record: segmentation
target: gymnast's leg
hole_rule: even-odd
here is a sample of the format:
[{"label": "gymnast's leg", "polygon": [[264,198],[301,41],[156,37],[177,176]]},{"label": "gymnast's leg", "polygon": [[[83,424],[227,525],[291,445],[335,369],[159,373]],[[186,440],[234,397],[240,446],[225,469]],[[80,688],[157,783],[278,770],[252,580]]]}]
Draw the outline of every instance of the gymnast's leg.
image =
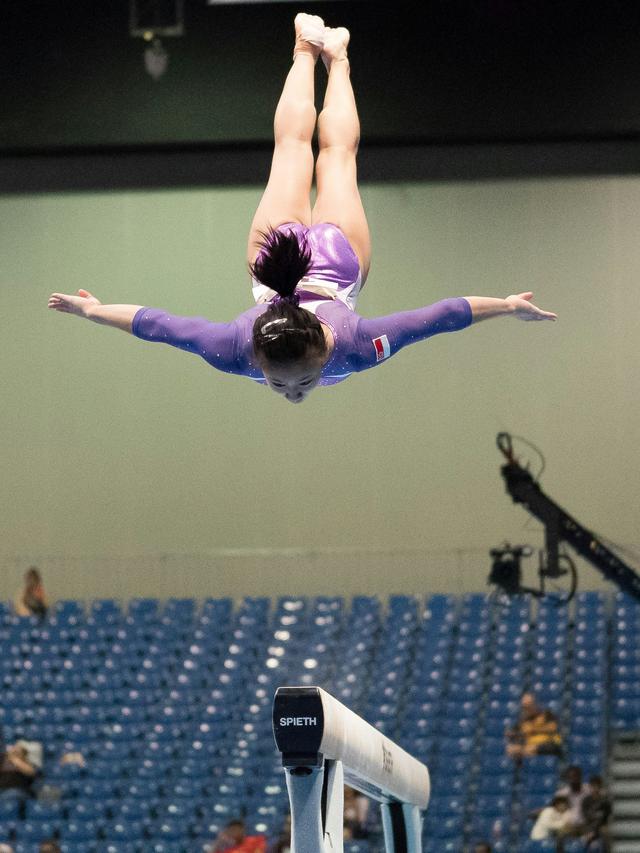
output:
[{"label": "gymnast's leg", "polygon": [[295,23],[296,38],[292,66],[288,74],[275,112],[274,125],[275,144],[270,173],[267,185],[251,225],[248,242],[247,259],[250,264],[254,261],[259,250],[260,232],[287,222],[299,221],[306,225],[311,225],[310,193],[313,176],[313,154],[311,144],[316,122],[316,111],[314,103],[314,72],[324,35],[324,24],[321,18],[301,13],[296,16]]},{"label": "gymnast's leg", "polygon": [[347,29],[326,27],[322,57],[329,73],[323,108],[318,118],[318,134],[319,152],[316,165],[317,197],[312,213],[312,223],[329,222],[341,228],[358,256],[364,283],[370,267],[371,247],[369,228],[357,185],[356,157],[360,138],[360,127],[354,94],[350,79],[350,68],[347,50],[350,35]]}]

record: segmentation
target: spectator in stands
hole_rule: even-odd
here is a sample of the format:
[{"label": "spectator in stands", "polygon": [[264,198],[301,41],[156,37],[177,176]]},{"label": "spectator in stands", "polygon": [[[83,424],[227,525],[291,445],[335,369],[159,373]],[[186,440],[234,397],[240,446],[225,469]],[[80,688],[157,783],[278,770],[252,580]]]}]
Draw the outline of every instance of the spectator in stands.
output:
[{"label": "spectator in stands", "polygon": [[538,755],[561,755],[561,738],[556,717],[549,709],[544,709],[538,706],[533,693],[524,693],[521,699],[521,708],[518,721],[515,726],[506,731],[507,742],[506,753],[517,761],[521,761],[523,758]]},{"label": "spectator in stands", "polygon": [[32,566],[27,571],[24,576],[24,587],[15,598],[14,607],[16,615],[21,616],[37,616],[44,620],[48,609],[48,603],[44,589],[41,576],[39,571],[36,567]]},{"label": "spectator in stands", "polygon": [[29,755],[27,742],[19,741],[14,744],[9,745],[0,759],[0,792],[12,789],[18,789],[27,793],[31,793],[33,783],[40,769],[33,757]]},{"label": "spectator in stands", "polygon": [[290,853],[291,849],[291,817],[289,813],[285,819],[283,828],[280,834],[273,844],[269,848],[269,853]]},{"label": "spectator in stands", "polygon": [[344,829],[344,839],[363,839],[368,838],[369,832],[366,826],[369,806],[369,799],[364,795],[349,786],[344,786],[344,809],[343,813]]},{"label": "spectator in stands", "polygon": [[261,835],[250,836],[246,834],[245,826],[243,820],[232,820],[223,828],[218,837],[210,848],[210,853],[266,853],[267,846],[265,837]]},{"label": "spectator in stands", "polygon": [[8,844],[4,843],[0,843],[0,853],[14,853],[13,848]]},{"label": "spectator in stands", "polygon": [[480,842],[475,844],[474,849],[474,853],[492,853],[492,849],[490,844],[486,842]]},{"label": "spectator in stands", "polygon": [[571,819],[569,813],[570,804],[568,798],[564,796],[557,795],[553,797],[550,805],[542,809],[532,829],[530,837],[533,840],[546,840],[563,837],[570,834],[572,829]]},{"label": "spectator in stands", "polygon": [[61,853],[61,849],[58,843],[55,839],[50,839],[42,842],[39,847],[39,853]]},{"label": "spectator in stands", "polygon": [[581,834],[583,830],[583,814],[582,805],[585,798],[590,792],[589,786],[583,784],[581,767],[575,765],[570,765],[564,772],[563,777],[566,784],[556,791],[556,796],[563,796],[567,798],[570,805],[569,814],[573,829],[573,833],[577,835]]},{"label": "spectator in stands", "polygon": [[608,853],[610,846],[608,824],[612,809],[611,803],[603,788],[603,779],[598,775],[592,775],[589,780],[589,792],[582,802],[582,817],[585,843],[588,850],[594,850],[599,849]]}]

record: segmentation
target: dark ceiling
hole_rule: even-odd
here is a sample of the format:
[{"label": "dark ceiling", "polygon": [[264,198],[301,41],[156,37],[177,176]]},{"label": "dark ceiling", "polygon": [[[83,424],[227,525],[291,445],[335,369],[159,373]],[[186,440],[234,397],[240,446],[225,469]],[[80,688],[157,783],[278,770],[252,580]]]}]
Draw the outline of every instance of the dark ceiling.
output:
[{"label": "dark ceiling", "polygon": [[[185,0],[185,36],[164,41],[170,55],[168,72],[156,83],[144,72],[143,42],[128,36],[128,0],[105,2],[23,2],[4,5],[0,39],[0,155],[0,179],[4,188],[13,189],[7,167],[16,175],[28,160],[36,174],[44,161],[85,163],[85,169],[112,171],[115,157],[126,174],[128,164],[153,173],[159,157],[178,183],[206,168],[215,170],[208,180],[253,180],[252,167],[261,175],[270,150],[273,111],[290,61],[294,15],[299,6],[351,31],[352,78],[360,109],[364,168],[383,178],[450,170],[453,161],[460,174],[497,170],[516,173],[532,162],[532,172],[548,170],[636,171],[640,125],[640,3],[485,0],[413,3],[326,2],[207,5],[205,0]],[[325,71],[318,69],[318,100]]]}]

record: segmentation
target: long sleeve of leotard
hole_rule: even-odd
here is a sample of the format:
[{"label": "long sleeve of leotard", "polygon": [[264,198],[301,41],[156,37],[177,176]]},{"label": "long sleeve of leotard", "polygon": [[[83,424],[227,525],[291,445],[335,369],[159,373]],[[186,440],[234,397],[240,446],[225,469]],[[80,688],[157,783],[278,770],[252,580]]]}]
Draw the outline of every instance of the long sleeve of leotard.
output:
[{"label": "long sleeve of leotard", "polygon": [[159,309],[145,307],[139,310],[132,321],[132,333],[143,340],[164,343],[198,355],[213,367],[225,372],[261,376],[261,371],[251,363],[248,354],[250,350],[247,343],[251,336],[252,318],[246,316],[251,312],[246,312],[229,323],[215,323],[201,317],[184,317],[171,314]]},{"label": "long sleeve of leotard", "polygon": [[353,370],[363,370],[373,366],[393,355],[405,346],[441,333],[462,330],[471,324],[473,318],[470,304],[464,297],[446,299],[422,308],[395,313],[387,316],[368,319],[360,317],[356,326],[353,344]]}]

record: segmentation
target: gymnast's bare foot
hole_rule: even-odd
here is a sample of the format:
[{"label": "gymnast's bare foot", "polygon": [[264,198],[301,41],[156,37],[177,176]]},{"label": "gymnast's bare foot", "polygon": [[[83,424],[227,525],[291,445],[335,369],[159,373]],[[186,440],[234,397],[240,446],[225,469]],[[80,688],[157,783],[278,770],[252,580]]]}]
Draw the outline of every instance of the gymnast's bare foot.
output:
[{"label": "gymnast's bare foot", "polygon": [[323,19],[321,17],[304,13],[298,13],[295,18],[294,25],[295,27],[296,39],[294,50],[294,58],[299,53],[310,53],[316,61],[324,44],[324,36],[325,28]]},{"label": "gymnast's bare foot", "polygon": [[332,28],[330,27],[325,27],[324,34],[324,45],[321,52],[322,59],[328,71],[333,61],[348,61],[347,49],[350,38],[349,30],[343,27]]}]

